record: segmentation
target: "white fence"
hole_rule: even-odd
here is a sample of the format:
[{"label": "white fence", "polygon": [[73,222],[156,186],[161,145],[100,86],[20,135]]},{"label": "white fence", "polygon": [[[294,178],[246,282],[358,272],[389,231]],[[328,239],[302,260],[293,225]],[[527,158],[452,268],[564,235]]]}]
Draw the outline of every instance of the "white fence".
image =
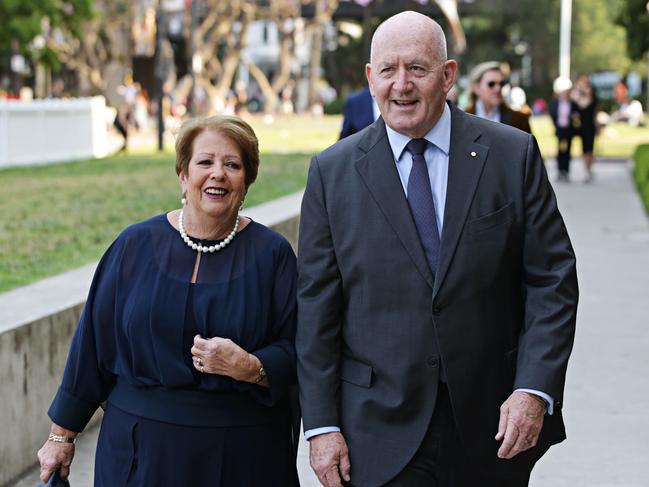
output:
[{"label": "white fence", "polygon": [[0,167],[28,165],[106,156],[108,152],[107,112],[104,98],[99,96],[90,98],[38,100],[28,102],[14,101],[0,101]]}]

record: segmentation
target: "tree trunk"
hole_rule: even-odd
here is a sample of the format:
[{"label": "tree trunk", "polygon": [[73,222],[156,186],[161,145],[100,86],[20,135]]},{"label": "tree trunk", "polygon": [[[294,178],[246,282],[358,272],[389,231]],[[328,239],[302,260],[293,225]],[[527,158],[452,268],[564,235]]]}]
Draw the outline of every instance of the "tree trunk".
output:
[{"label": "tree trunk", "polygon": [[320,71],[322,47],[322,34],[323,30],[322,26],[316,25],[313,29],[311,35],[311,55],[309,67],[309,76],[308,93],[309,107],[312,109],[319,103],[318,86],[320,79]]},{"label": "tree trunk", "polygon": [[265,114],[270,114],[274,113],[278,103],[278,97],[276,92],[271,85],[266,76],[258,66],[251,61],[245,61],[250,73],[256,81],[265,99],[263,110]]}]

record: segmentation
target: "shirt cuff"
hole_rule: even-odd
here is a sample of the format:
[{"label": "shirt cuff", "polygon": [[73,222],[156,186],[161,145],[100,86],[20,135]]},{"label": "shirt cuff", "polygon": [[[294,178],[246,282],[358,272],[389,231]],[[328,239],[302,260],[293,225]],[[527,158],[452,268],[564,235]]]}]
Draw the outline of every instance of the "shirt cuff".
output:
[{"label": "shirt cuff", "polygon": [[308,440],[315,436],[327,433],[335,432],[339,432],[341,431],[339,427],[331,426],[327,426],[325,427],[321,427],[308,430],[304,432],[305,440]]},{"label": "shirt cuff", "polygon": [[552,397],[545,393],[537,390],[524,388],[520,388],[515,390],[515,392],[525,392],[533,394],[538,396],[545,400],[546,404],[546,414],[552,415],[554,411],[554,400]]}]

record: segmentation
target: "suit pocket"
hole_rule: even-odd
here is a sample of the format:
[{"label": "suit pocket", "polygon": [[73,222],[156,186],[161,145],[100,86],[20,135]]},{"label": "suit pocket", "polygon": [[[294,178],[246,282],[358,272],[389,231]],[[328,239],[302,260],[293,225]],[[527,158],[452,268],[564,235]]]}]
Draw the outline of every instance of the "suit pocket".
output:
[{"label": "suit pocket", "polygon": [[468,222],[468,226],[469,232],[473,235],[479,234],[496,227],[510,223],[515,219],[514,206],[513,202],[510,203],[499,209],[491,213]]},{"label": "suit pocket", "polygon": [[350,357],[343,356],[342,360],[341,369],[341,379],[346,382],[359,386],[367,388],[371,386],[372,375],[373,371],[371,366],[362,362],[356,360]]}]

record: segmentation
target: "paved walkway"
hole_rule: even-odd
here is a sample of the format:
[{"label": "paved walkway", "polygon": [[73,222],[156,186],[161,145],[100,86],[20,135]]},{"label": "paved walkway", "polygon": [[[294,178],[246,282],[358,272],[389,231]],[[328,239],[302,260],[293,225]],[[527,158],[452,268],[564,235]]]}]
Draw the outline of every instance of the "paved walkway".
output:
[{"label": "paved walkway", "polygon": [[[649,386],[649,222],[632,183],[629,165],[622,163],[599,163],[596,168],[596,178],[590,185],[582,184],[583,170],[578,160],[574,165],[574,183],[555,185],[560,205],[577,254],[581,295],[576,342],[568,373],[564,413],[567,425],[568,441],[554,447],[539,463],[532,476],[531,487],[648,487],[649,480]],[[72,486],[79,487],[91,486],[96,430],[82,434],[71,475]],[[300,449],[298,467],[303,487],[319,486],[308,466],[307,449],[303,442]],[[15,486],[20,487],[33,487],[39,474],[35,471]],[[553,164],[549,164],[550,177],[554,180],[555,172]]]}]

